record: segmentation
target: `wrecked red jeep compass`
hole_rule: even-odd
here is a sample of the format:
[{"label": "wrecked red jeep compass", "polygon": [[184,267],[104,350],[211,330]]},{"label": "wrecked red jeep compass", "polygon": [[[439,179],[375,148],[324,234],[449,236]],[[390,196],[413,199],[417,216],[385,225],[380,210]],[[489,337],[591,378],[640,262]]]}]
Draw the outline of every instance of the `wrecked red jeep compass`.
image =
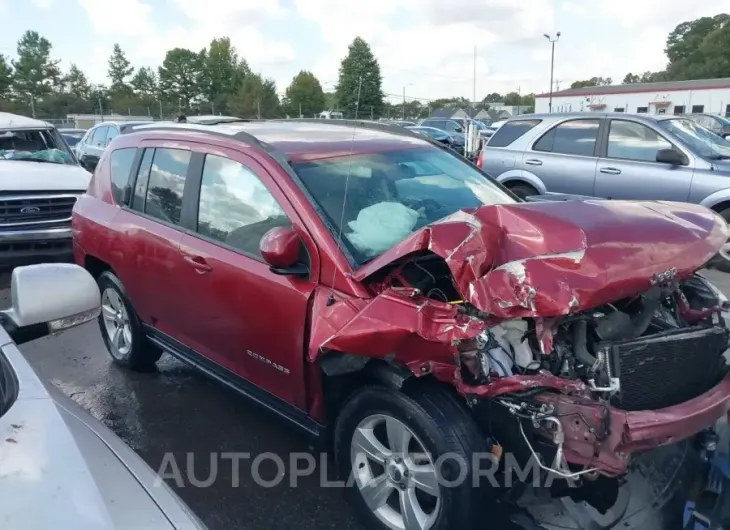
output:
[{"label": "wrecked red jeep compass", "polygon": [[331,440],[339,470],[352,479],[351,500],[373,528],[424,529],[467,528],[483,509],[484,488],[473,487],[481,454],[498,469],[507,454],[537,462],[541,473],[588,488],[601,476],[601,485],[618,484],[636,453],[692,437],[725,414],[730,403],[730,376],[723,356],[729,337],[721,312],[727,300],[697,272],[729,238],[722,218],[702,206],[662,202],[578,201],[523,203],[462,158],[408,131],[367,123],[317,123],[295,120],[211,125],[146,125],[115,139],[100,161],[88,190],[73,210],[75,260],[95,275],[102,291],[101,331],[114,361],[134,369],[151,367],[164,350],[203,370],[308,432]]}]

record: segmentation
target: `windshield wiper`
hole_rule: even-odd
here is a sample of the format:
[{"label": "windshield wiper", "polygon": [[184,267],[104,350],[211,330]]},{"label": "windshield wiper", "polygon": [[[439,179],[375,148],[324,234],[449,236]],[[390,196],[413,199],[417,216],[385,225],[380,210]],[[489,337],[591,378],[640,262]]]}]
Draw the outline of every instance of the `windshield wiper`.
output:
[{"label": "windshield wiper", "polygon": [[15,157],[9,158],[0,158],[0,160],[11,161],[29,161],[43,163],[60,164],[64,164],[64,162],[45,159],[33,158],[25,157],[27,158]]},{"label": "windshield wiper", "polygon": [[710,158],[713,160],[726,160],[730,159],[730,155],[724,155],[719,154],[715,155],[712,155]]}]

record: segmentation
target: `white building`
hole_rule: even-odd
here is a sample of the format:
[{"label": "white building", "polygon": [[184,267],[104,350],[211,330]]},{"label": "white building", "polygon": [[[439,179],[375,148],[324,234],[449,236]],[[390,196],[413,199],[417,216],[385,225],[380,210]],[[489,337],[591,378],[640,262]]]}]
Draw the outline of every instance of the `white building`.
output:
[{"label": "white building", "polygon": [[[663,114],[709,113],[730,117],[730,78],[600,86],[571,89],[554,92],[552,96],[552,112],[584,112],[588,111]],[[550,95],[546,93],[535,97],[535,113],[546,113],[551,111],[549,105]]]}]

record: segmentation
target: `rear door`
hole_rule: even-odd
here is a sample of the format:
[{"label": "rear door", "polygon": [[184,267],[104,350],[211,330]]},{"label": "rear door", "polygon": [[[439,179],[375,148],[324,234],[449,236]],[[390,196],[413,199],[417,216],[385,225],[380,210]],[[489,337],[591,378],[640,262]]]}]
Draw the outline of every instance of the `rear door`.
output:
[{"label": "rear door", "polygon": [[[267,171],[253,158],[244,152],[203,145],[195,148],[202,167],[190,202],[196,206],[192,222],[180,243],[185,269],[180,279],[192,307],[190,311],[181,313],[180,330],[185,342],[195,350],[262,388],[304,409],[304,358],[308,302],[318,280],[317,251],[297,214]],[[292,226],[298,231],[303,242],[302,260],[310,262],[310,278],[275,275],[259,254],[259,242],[264,234],[275,226]]]},{"label": "rear door", "polygon": [[602,118],[576,118],[561,122],[547,131],[532,144],[523,154],[522,163],[522,170],[535,176],[546,186],[548,192],[584,195],[593,195],[598,155],[598,139]]},{"label": "rear door", "polygon": [[657,152],[662,149],[673,149],[682,150],[676,146],[659,130],[640,122],[627,119],[610,119],[608,124],[606,137],[601,148],[603,156],[599,159],[596,176],[595,195],[599,197],[618,199],[655,199],[681,201],[688,201],[693,171],[688,158],[685,165],[674,167],[664,163],[656,163]]}]

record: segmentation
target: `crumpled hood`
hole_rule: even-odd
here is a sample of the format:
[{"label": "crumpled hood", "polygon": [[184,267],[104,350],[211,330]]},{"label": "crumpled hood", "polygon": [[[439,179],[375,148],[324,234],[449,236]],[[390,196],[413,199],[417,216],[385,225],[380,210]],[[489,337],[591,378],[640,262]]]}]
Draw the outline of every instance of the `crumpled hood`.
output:
[{"label": "crumpled hood", "polygon": [[655,276],[671,270],[680,278],[692,274],[714,256],[728,238],[728,227],[721,217],[704,207],[686,203],[590,200],[528,203],[488,206],[458,212],[418,231],[354,273],[353,278],[360,281],[397,260],[415,252],[430,251],[445,259],[462,297],[480,310],[501,318],[558,316],[587,309],[641,293],[650,287]]},{"label": "crumpled hood", "polygon": [[79,165],[63,164],[16,160],[0,160],[0,192],[5,191],[86,191],[92,175]]}]

